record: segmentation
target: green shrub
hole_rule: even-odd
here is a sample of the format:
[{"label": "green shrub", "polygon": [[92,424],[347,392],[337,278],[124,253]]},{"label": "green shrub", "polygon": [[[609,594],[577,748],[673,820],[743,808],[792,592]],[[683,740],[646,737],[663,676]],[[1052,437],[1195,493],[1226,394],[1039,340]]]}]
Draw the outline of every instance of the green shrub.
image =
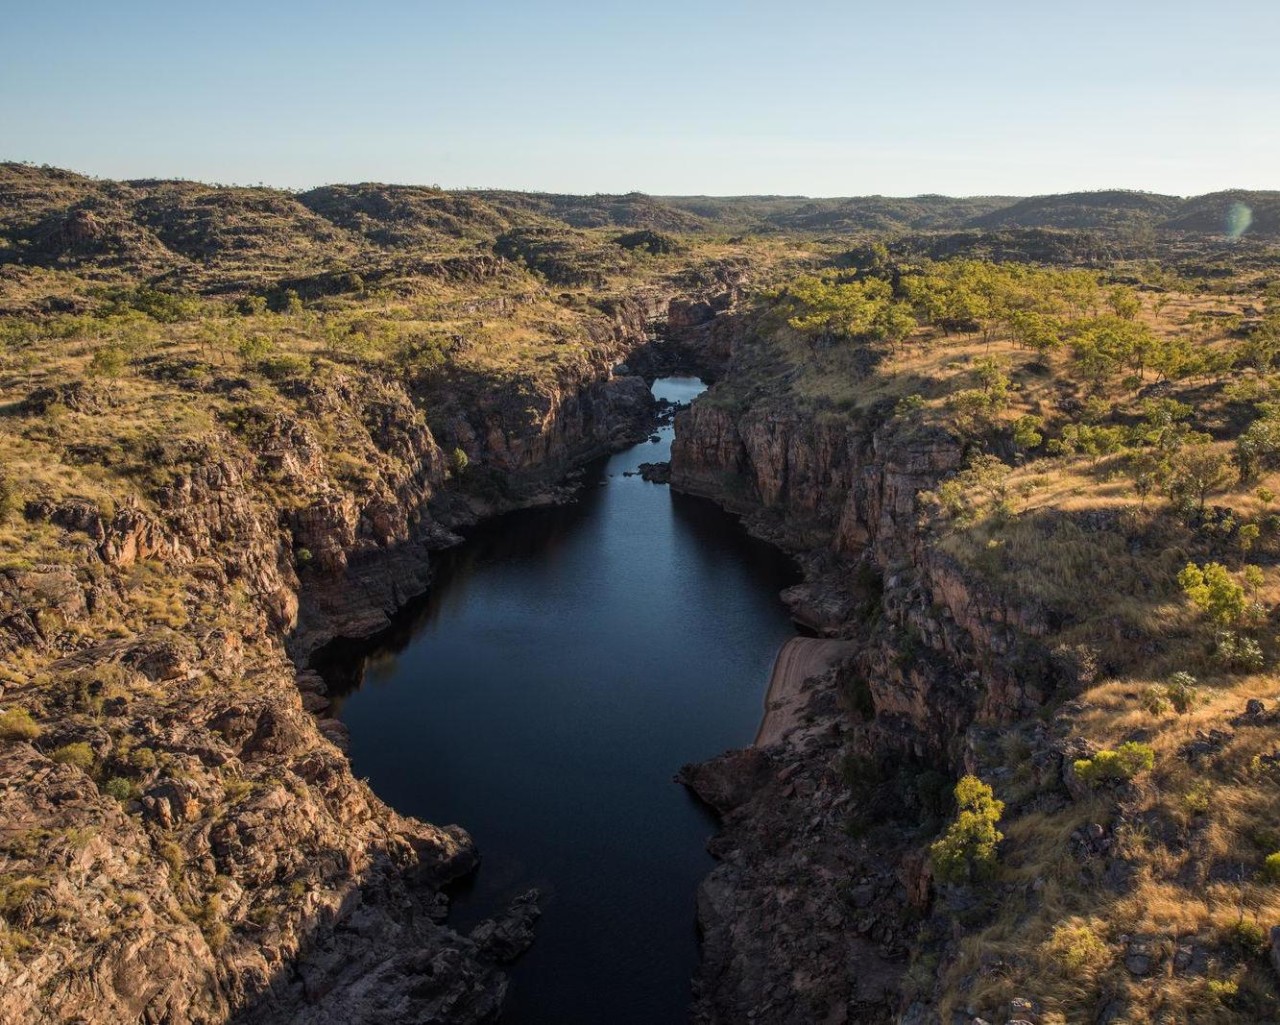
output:
[{"label": "green shrub", "polygon": [[1276,883],[1280,883],[1280,852],[1276,852],[1268,855],[1264,862],[1263,871],[1263,875],[1269,882]]},{"label": "green shrub", "polygon": [[1154,767],[1154,751],[1149,745],[1137,742],[1126,742],[1114,750],[1102,750],[1090,759],[1077,760],[1074,764],[1075,771],[1081,780],[1092,786],[1098,786],[1104,783],[1131,779],[1139,773]]},{"label": "green shrub", "polygon": [[246,363],[257,363],[267,358],[274,351],[275,343],[271,338],[262,334],[253,334],[241,340],[237,346],[237,352]]},{"label": "green shrub", "polygon": [[1231,1003],[1238,994],[1240,985],[1234,980],[1223,980],[1209,979],[1206,984],[1206,989],[1210,996],[1224,1003]]},{"label": "green shrub", "polygon": [[89,364],[89,372],[90,376],[112,378],[119,377],[126,365],[126,356],[123,350],[115,346],[107,346],[96,350]]},{"label": "green shrub", "polygon": [[1165,686],[1165,696],[1178,714],[1186,714],[1193,706],[1197,698],[1197,680],[1187,672],[1177,672],[1172,674]]},{"label": "green shrub", "polygon": [[1189,562],[1178,575],[1178,582],[1189,599],[1198,607],[1209,614],[1214,622],[1223,626],[1228,626],[1240,620],[1244,616],[1247,606],[1244,587],[1232,578],[1228,570],[1219,563],[1210,562],[1201,567]]},{"label": "green shrub", "polygon": [[1198,698],[1197,680],[1191,674],[1179,671],[1171,675],[1167,683],[1145,688],[1140,697],[1140,703],[1145,710],[1154,715],[1162,715],[1172,709],[1179,714],[1186,714],[1194,705]]},{"label": "green shrub", "polygon": [[95,755],[90,745],[84,742],[76,742],[60,747],[52,753],[51,757],[55,762],[72,765],[86,772],[91,771],[95,762]]},{"label": "green shrub", "polygon": [[918,393],[913,393],[899,399],[894,408],[894,417],[908,417],[914,413],[924,408],[925,402],[923,396]]},{"label": "green shrub", "polygon": [[1214,788],[1213,784],[1207,780],[1198,780],[1182,797],[1182,803],[1188,812],[1195,815],[1201,815],[1207,813],[1211,805]]},{"label": "green shrub", "polygon": [[1015,445],[1022,449],[1032,449],[1042,444],[1044,437],[1042,433],[1043,421],[1040,416],[1025,415],[1020,417],[1015,421],[1013,431],[1013,438]]},{"label": "green shrub", "polygon": [[41,729],[28,712],[24,709],[14,708],[0,714],[0,739],[12,741],[31,741],[39,737]]},{"label": "green shrub", "polygon": [[1112,959],[1112,953],[1089,924],[1064,924],[1057,926],[1045,946],[1046,952],[1060,971],[1066,974],[1095,973],[1105,968]]},{"label": "green shrub", "polygon": [[149,771],[155,769],[157,764],[157,760],[153,750],[145,747],[140,747],[131,752],[129,760],[131,766],[140,771]]},{"label": "green shrub", "polygon": [[135,786],[130,780],[116,776],[108,779],[102,786],[102,792],[106,795],[122,802],[129,800],[135,795]]},{"label": "green shrub", "polygon": [[176,844],[172,842],[165,842],[160,845],[159,852],[160,856],[170,869],[170,882],[176,882],[181,879],[184,871],[185,861],[182,849]]},{"label": "green shrub", "polygon": [[1259,956],[1265,951],[1268,945],[1266,931],[1259,923],[1241,918],[1225,930],[1224,940],[1245,956]]},{"label": "green shrub", "polygon": [[459,477],[465,472],[469,465],[469,458],[466,452],[460,447],[456,447],[453,452],[451,458],[451,469],[453,477]]},{"label": "green shrub", "polygon": [[289,354],[267,355],[257,362],[257,370],[272,381],[280,381],[295,377],[307,375],[311,369],[311,361],[303,357]]},{"label": "green shrub", "polygon": [[1004,810],[1004,803],[994,798],[992,788],[973,775],[962,777],[956,785],[954,793],[958,808],[958,815],[943,837],[931,846],[930,852],[935,874],[942,882],[961,883],[989,877],[995,867],[998,845],[1004,836],[995,828]]},{"label": "green shrub", "polygon": [[1222,631],[1216,637],[1212,658],[1225,669],[1241,672],[1257,672],[1265,666],[1265,657],[1259,644],[1251,638],[1229,631]]},{"label": "green shrub", "polygon": [[1142,692],[1139,699],[1142,706],[1147,712],[1155,716],[1159,716],[1168,712],[1172,707],[1163,686],[1148,686]]}]

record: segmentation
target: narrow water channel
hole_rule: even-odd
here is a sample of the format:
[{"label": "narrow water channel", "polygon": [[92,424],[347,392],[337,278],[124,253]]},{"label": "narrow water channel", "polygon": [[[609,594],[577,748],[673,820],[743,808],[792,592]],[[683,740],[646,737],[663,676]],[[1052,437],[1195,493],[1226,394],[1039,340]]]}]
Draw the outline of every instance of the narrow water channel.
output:
[{"label": "narrow water channel", "polygon": [[[715,822],[671,779],[679,766],[752,741],[773,657],[793,629],[777,592],[797,579],[793,565],[775,549],[749,538],[734,519],[711,504],[623,474],[642,462],[668,459],[672,428],[666,427],[657,442],[645,442],[588,468],[582,499],[568,506],[518,512],[489,523],[440,558],[433,589],[378,639],[332,650],[321,670],[335,686],[359,684],[339,701],[340,716],[350,730],[353,767],[396,810],[438,823],[461,823],[474,835],[484,860],[476,879],[455,897],[451,922],[463,931],[533,885],[542,889],[544,912],[533,949],[513,968],[506,1022],[515,1025],[672,1025],[686,1020],[697,951],[694,917],[696,885],[713,864],[704,848]],[[657,381],[655,395],[686,402],[703,389],[695,378]]]}]

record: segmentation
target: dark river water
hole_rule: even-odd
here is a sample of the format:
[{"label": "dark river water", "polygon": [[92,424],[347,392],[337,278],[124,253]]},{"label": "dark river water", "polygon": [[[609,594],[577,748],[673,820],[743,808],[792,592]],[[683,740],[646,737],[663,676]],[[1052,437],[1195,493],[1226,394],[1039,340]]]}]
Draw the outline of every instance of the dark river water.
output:
[{"label": "dark river water", "polygon": [[[460,823],[472,833],[484,858],[478,876],[455,896],[451,922],[464,931],[533,885],[542,889],[544,911],[532,950],[514,966],[506,1022],[515,1025],[658,1025],[685,1022],[696,961],[695,889],[714,864],[704,850],[715,823],[671,778],[681,765],[752,741],[774,655],[793,630],[777,592],[797,579],[793,565],[777,551],[748,537],[735,519],[711,504],[623,474],[642,462],[669,458],[670,427],[657,443],[645,442],[588,468],[581,500],[567,506],[518,512],[490,522],[439,559],[433,588],[378,639],[334,648],[319,667],[334,685],[360,683],[340,700],[340,717],[350,729],[353,767],[396,810],[437,823]],[[655,395],[686,402],[703,389],[695,378],[657,381]]]}]

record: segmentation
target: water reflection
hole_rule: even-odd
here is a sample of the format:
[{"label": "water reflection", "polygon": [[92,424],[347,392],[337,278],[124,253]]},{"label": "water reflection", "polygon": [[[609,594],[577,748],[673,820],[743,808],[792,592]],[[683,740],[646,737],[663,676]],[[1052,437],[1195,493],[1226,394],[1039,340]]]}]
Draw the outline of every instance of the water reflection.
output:
[{"label": "water reflection", "polygon": [[[478,840],[485,862],[477,878],[455,897],[453,922],[463,929],[533,884],[545,890],[545,912],[534,949],[515,967],[507,1023],[654,1023],[683,1021],[696,957],[693,917],[695,884],[712,865],[703,847],[713,825],[671,778],[681,764],[751,741],[768,672],[777,647],[793,632],[776,592],[795,581],[794,567],[776,551],[747,537],[733,518],[708,503],[625,474],[642,462],[666,459],[672,432],[667,426],[656,444],[645,442],[589,468],[580,501],[568,506],[524,511],[492,521],[439,559],[433,588],[372,643],[337,646],[321,668],[333,686],[360,684],[342,699],[339,712],[351,731],[353,765],[396,810],[438,822],[462,822]],[[681,402],[693,398],[701,383],[685,379],[657,383],[655,393]]]}]

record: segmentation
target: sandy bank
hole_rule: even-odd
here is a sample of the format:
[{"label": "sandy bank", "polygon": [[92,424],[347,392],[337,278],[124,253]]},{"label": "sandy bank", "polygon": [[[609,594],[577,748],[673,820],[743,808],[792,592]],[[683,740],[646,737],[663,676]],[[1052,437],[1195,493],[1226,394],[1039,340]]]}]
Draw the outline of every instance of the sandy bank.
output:
[{"label": "sandy bank", "polygon": [[762,747],[778,742],[786,732],[799,724],[801,713],[806,703],[803,685],[807,680],[820,675],[841,659],[852,653],[855,645],[850,641],[796,637],[785,643],[777,656],[766,695],[764,715],[753,746]]}]

